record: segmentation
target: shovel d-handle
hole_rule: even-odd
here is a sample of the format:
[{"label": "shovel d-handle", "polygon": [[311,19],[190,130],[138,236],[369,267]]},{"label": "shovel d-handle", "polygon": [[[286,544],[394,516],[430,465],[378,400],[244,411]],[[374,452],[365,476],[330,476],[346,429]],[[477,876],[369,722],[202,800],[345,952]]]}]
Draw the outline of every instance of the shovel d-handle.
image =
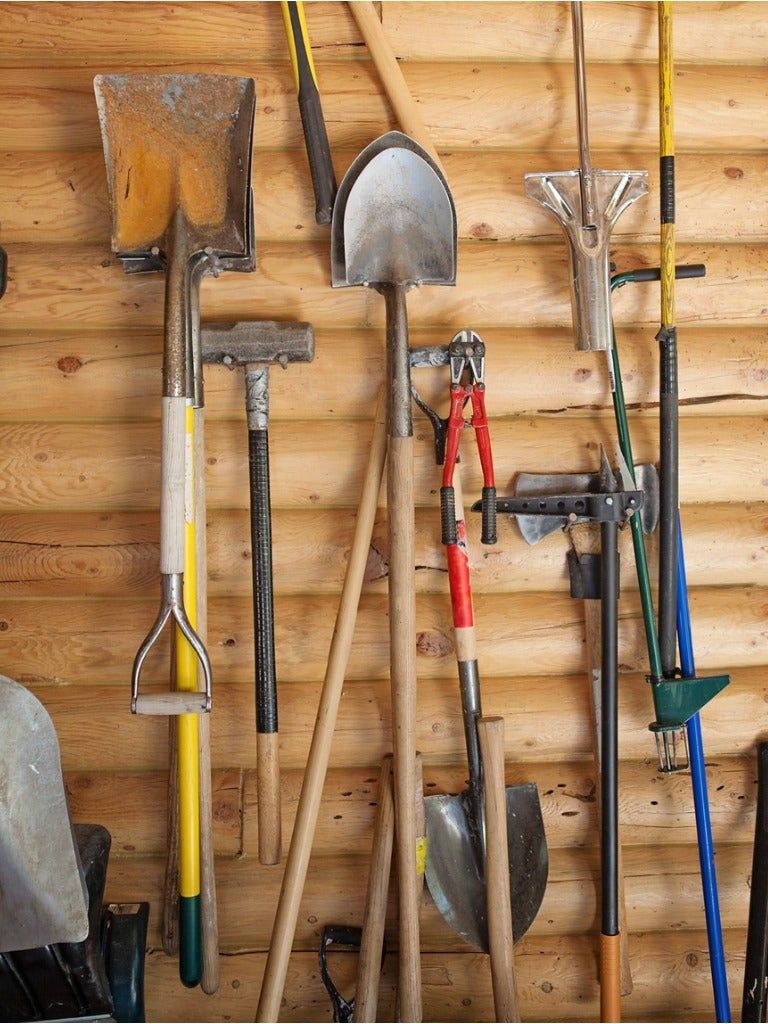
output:
[{"label": "shovel d-handle", "polygon": [[334,1024],[348,1024],[356,1018],[355,998],[348,999],[344,997],[332,978],[328,962],[328,953],[332,946],[342,947],[347,950],[360,950],[362,929],[353,925],[324,925],[318,952],[318,963],[321,979],[331,1002]]},{"label": "shovel d-handle", "polygon": [[612,343],[612,328],[610,298],[610,260],[609,249],[611,232],[622,212],[648,191],[648,177],[646,172],[592,170],[592,191],[594,198],[594,212],[589,228],[582,224],[581,173],[574,171],[529,174],[525,176],[525,194],[538,202],[558,220],[566,238],[569,253],[572,315],[577,350],[610,350]]},{"label": "shovel d-handle", "polygon": [[259,840],[259,859],[262,864],[276,864],[281,858],[281,812],[278,737],[278,712],[275,655],[272,543],[268,418],[268,392],[269,368],[247,365],[245,383],[249,446],[250,515],[252,556],[255,675],[256,689],[258,830]]}]

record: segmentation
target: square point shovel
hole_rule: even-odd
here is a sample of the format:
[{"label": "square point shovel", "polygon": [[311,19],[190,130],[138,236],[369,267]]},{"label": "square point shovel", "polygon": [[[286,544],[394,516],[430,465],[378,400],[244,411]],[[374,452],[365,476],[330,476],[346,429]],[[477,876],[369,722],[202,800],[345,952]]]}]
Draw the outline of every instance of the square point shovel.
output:
[{"label": "square point shovel", "polygon": [[389,608],[391,684],[392,690],[395,808],[399,889],[399,1015],[402,1020],[421,1021],[421,994],[418,909],[421,880],[417,860],[416,783],[416,683],[414,506],[413,493],[413,445],[406,291],[421,284],[454,285],[456,274],[457,230],[454,203],[445,178],[429,155],[409,137],[393,130],[374,141],[355,159],[340,185],[333,213],[331,250],[333,287],[369,285],[384,295],[386,306],[388,422],[387,494],[390,547]]}]

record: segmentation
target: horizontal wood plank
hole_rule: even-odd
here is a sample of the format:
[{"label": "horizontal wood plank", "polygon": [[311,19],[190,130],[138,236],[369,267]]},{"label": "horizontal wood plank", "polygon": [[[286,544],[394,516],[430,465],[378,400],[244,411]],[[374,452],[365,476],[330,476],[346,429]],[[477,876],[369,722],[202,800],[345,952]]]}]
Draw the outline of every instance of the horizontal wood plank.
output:
[{"label": "horizontal wood plank", "polygon": [[[703,924],[698,858],[695,846],[682,846],[624,846],[623,855],[628,931],[632,935],[656,930],[697,931]],[[217,861],[217,890],[221,944],[233,950],[266,950],[284,865],[260,866],[255,858]],[[585,934],[599,931],[599,858],[596,850],[552,849],[549,856],[548,884],[541,908],[529,931],[530,938]],[[359,924],[362,920],[364,891],[358,880],[366,875],[368,858],[340,855],[314,859],[311,863],[298,918],[294,949],[315,949],[324,923]],[[160,916],[158,907],[164,863],[162,858],[115,859],[111,864],[107,884],[107,898],[116,902],[132,902],[141,897],[151,902],[150,944],[157,944]],[[721,845],[718,851],[718,872],[723,928],[746,928],[752,845]],[[447,925],[426,893],[421,910],[421,947],[424,952],[467,949],[464,943]],[[393,887],[389,897],[387,938],[393,947],[396,903]]]},{"label": "horizontal wood plank", "polygon": [[[712,992],[705,934],[697,932],[633,935],[631,945],[633,993],[621,1001],[623,1021],[699,1021],[711,1015]],[[592,938],[569,936],[556,939],[524,938],[515,949],[515,973],[523,1020],[580,1021],[599,1016],[596,943]],[[421,956],[424,1017],[429,1021],[452,1022],[459,1018],[490,1022],[495,1019],[487,956],[463,950],[449,954],[426,953]],[[221,964],[222,982],[218,995],[203,1002],[208,1021],[249,1020],[257,1003],[266,953],[244,952],[223,957]],[[187,1022],[200,1010],[200,993],[180,987],[177,962],[152,949],[147,960],[148,1012],[154,1020]],[[317,971],[315,951],[294,952],[289,965],[280,1020],[301,1022],[307,1019],[326,1020],[331,1008]],[[737,993],[742,980],[745,933],[740,930],[725,933],[726,963],[730,990]],[[379,1021],[394,1021],[397,957],[390,952],[385,961],[380,989]],[[342,952],[331,953],[333,978],[342,992],[352,993],[355,985],[356,956]],[[671,996],[669,978],[675,979]]]},{"label": "horizontal wood plank", "polygon": [[[7,597],[153,596],[157,587],[156,571],[159,555],[159,516],[156,512],[65,513],[53,512],[0,513],[0,579]],[[768,512],[763,504],[724,504],[686,506],[683,511],[689,586],[768,585]],[[275,592],[280,595],[339,594],[347,567],[348,540],[353,534],[355,513],[351,510],[278,509],[273,516],[273,555]],[[529,547],[514,527],[503,530],[503,541],[493,549],[480,545],[480,516],[470,514],[467,531],[474,593],[538,592],[567,589],[566,555],[569,545],[566,535],[554,534],[544,542]],[[223,509],[210,513],[208,523],[208,596],[251,596],[250,547],[250,514],[245,509]],[[445,557],[440,542],[437,507],[416,510],[416,586],[421,593],[448,593]],[[378,594],[386,590],[389,566],[386,512],[379,510],[366,571],[365,592]],[[629,531],[620,532],[620,551],[627,567],[622,582],[626,591],[636,588]],[[646,539],[652,566],[656,564],[658,533]]]},{"label": "horizontal wood plank", "polygon": [[[3,488],[0,494],[0,511],[73,509],[107,512],[131,509],[153,509],[159,507],[160,431],[157,424],[80,424],[0,424]],[[273,508],[356,508],[365,465],[370,428],[345,420],[320,433],[312,421],[283,422],[271,429]],[[692,504],[726,501],[764,501],[768,492],[765,417],[689,418],[681,422],[681,502]],[[496,479],[499,492],[511,490],[516,473],[523,471],[547,473],[595,471],[600,443],[611,453],[616,446],[614,418],[604,416],[598,419],[511,418],[494,422],[493,435],[496,451]],[[206,430],[206,474],[208,509],[248,507],[247,434],[235,421],[210,422]],[[438,483],[431,429],[422,418],[416,423],[415,488],[417,505],[434,509]],[[654,461],[657,451],[657,420],[638,417],[632,435],[636,463]],[[463,482],[467,496],[479,494],[482,480],[478,456],[467,448]]]},{"label": "horizontal wood plank", "polygon": [[[96,151],[7,152],[0,164],[0,217],[5,242],[46,242],[50,244],[103,243],[111,234],[103,154]],[[768,160],[763,154],[681,153],[676,160],[676,229],[679,242],[763,241],[768,231],[768,213],[759,200],[759,182],[765,179]],[[536,169],[538,157],[531,152],[499,151],[490,161],[485,153],[465,151],[444,154],[443,162],[456,205],[460,239],[509,241],[560,237],[558,224],[539,204],[524,196],[523,175]],[[258,242],[327,240],[328,228],[315,223],[313,194],[305,155],[300,149],[257,154],[252,174]],[[654,151],[638,153],[594,150],[592,157],[596,167],[633,168],[649,172],[651,197],[634,204],[618,221],[611,236],[616,240],[654,242],[658,236],[658,159]],[[574,164],[574,155],[566,151],[548,154],[547,170],[569,170]],[[340,150],[333,155],[339,180],[357,153]]]},{"label": "horizontal wood plank", "polygon": [[[135,2],[130,13],[102,2],[65,2],[40,8],[32,2],[3,3],[3,20],[0,32],[0,66],[90,65],[95,61],[118,61],[139,67],[209,59],[213,36],[220,62],[287,60],[282,22],[271,4],[199,2],[191,11],[184,4],[168,3],[160,10],[151,3]],[[385,30],[397,56],[407,61],[478,61],[571,62],[572,55],[567,4],[453,2],[440,16],[440,31],[436,33],[429,3],[388,1],[380,11]],[[675,63],[764,64],[766,39],[764,3],[691,3],[676,4]],[[651,2],[639,2],[621,6],[592,3],[585,5],[585,49],[588,60],[629,63],[657,61],[655,10]],[[315,2],[308,8],[307,19],[315,63],[366,55],[351,15],[339,3]],[[719,45],[712,46],[713,21]],[[140,51],[134,39],[141,38]]]},{"label": "horizontal wood plank", "polygon": [[[119,683],[127,679],[134,653],[156,616],[156,601],[142,599],[114,601],[28,599],[23,601],[0,601],[0,628],[3,632],[4,671],[21,682]],[[583,663],[583,620],[580,606],[563,593],[477,594],[475,606],[479,658],[487,676],[546,675],[555,667],[562,673],[579,672]],[[699,670],[722,666],[751,667],[765,664],[768,592],[762,588],[704,588],[691,592],[691,609]],[[334,596],[306,596],[275,599],[277,672],[285,683],[322,680],[337,606]],[[208,635],[211,658],[217,678],[228,683],[250,679],[253,670],[252,607],[249,599],[222,596],[209,602]],[[451,678],[455,666],[450,604],[443,595],[421,594],[417,600],[416,634],[417,666],[420,678]],[[388,679],[387,599],[380,594],[362,597],[348,671],[348,679]],[[628,592],[621,603],[619,657],[625,671],[645,671],[647,656],[638,596]],[[142,674],[146,685],[156,682],[167,687],[167,640],[164,636],[148,658]]]},{"label": "horizontal wood plank", "polygon": [[[65,779],[71,816],[76,822],[100,822],[112,835],[112,856],[163,855],[166,849],[166,772],[68,772]],[[654,761],[622,761],[620,768],[619,809],[624,841],[631,845],[694,844],[697,840],[689,775],[660,776]],[[594,847],[598,841],[596,774],[592,762],[507,762],[507,785],[537,784],[549,848]],[[326,780],[313,846],[314,856],[334,857],[339,851],[364,855],[370,854],[376,798],[376,769],[370,765],[331,769]],[[753,842],[757,779],[753,758],[729,758],[711,761],[707,772],[713,833],[715,843]],[[224,768],[213,773],[213,833],[217,856],[258,855],[256,771]],[[424,765],[425,794],[460,793],[466,786],[466,765]],[[281,776],[286,855],[303,778],[302,770],[291,769]]]},{"label": "horizontal wood plank", "polygon": [[[167,722],[161,718],[132,716],[129,711],[129,683],[125,670],[120,685],[56,685],[28,682],[50,711],[60,736],[63,762],[66,770],[162,770],[167,764]],[[507,757],[512,762],[588,761],[593,757],[585,675],[495,677],[486,673],[481,684],[486,713],[505,716]],[[335,733],[332,764],[338,767],[357,766],[374,767],[391,748],[389,683],[386,679],[350,681],[346,686]],[[768,698],[765,667],[725,668],[731,675],[731,685],[703,710],[708,757],[751,756]],[[464,759],[464,739],[455,671],[441,679],[419,678],[418,744],[429,764],[461,764]],[[225,768],[233,765],[255,768],[254,684],[217,681],[212,722],[214,767]],[[280,683],[279,696],[281,718],[280,753],[283,770],[304,769],[318,704],[320,683]],[[643,674],[621,674],[620,729],[621,757],[628,760],[656,758],[655,745],[647,727],[652,718],[652,700]],[[550,671],[562,671],[558,663]]]},{"label": "horizontal wood plank", "polygon": [[[4,398],[0,421],[127,421],[160,418],[162,339],[160,332],[98,331],[73,335],[64,327],[61,331],[7,332],[0,343],[4,366]],[[481,331],[486,347],[487,406],[490,417],[518,415],[565,418],[611,412],[612,402],[605,366],[594,353],[576,351],[570,329],[554,328],[506,330],[493,328]],[[291,365],[286,372],[275,370],[270,375],[270,422],[314,418],[330,421],[323,429],[332,430],[339,419],[367,419],[383,374],[381,329],[331,330],[317,329],[314,363]],[[679,331],[679,387],[682,417],[752,415],[768,412],[768,332],[765,327],[714,328],[690,325]],[[658,349],[653,328],[623,328],[618,338],[626,402],[632,414],[658,416]],[[211,365],[205,369],[206,419],[244,419],[243,373]],[[449,381],[447,367],[414,372],[414,381],[425,402],[444,412]],[[453,330],[412,330],[411,346],[447,345]],[[616,296],[617,314],[631,295],[628,288]]]},{"label": "horizontal wood plank", "polygon": [[[125,276],[105,246],[82,246],[76,253],[62,246],[8,245],[9,286],[0,308],[0,326],[46,333],[54,320],[59,331],[81,332],[92,329],[137,330],[162,327],[163,279],[159,274]],[[416,289],[408,301],[410,322],[415,327],[441,327],[453,333],[458,323],[478,327],[572,328],[565,244],[504,244],[479,242],[460,245],[457,286]],[[251,276],[223,273],[218,280],[205,279],[201,299],[204,320],[254,319],[309,320],[318,328],[375,326],[384,329],[384,305],[379,296],[364,288],[330,289],[327,245],[319,243],[300,245],[269,243],[260,248],[259,272]],[[768,244],[756,245],[678,246],[677,261],[707,264],[707,279],[678,289],[677,325],[765,327],[764,279],[768,271]],[[656,288],[628,287],[614,306],[617,325],[658,324],[658,292]],[[658,246],[632,245],[617,252],[618,270],[658,265]],[[295,287],[299,268],[303,287]]]},{"label": "horizontal wood plank", "polygon": [[[549,149],[569,149],[575,158],[577,133],[572,64],[484,63],[403,63],[403,74],[419,106],[438,152],[459,149],[535,149],[542,158]],[[0,147],[13,150],[97,149],[101,146],[91,69],[49,67],[28,69],[21,89],[16,68],[0,68],[0,105],[7,112],[0,127]],[[766,148],[767,130],[760,115],[764,109],[764,76],[761,68],[735,65],[686,65],[676,68],[676,148],[682,151],[759,151]],[[657,145],[657,69],[651,65],[623,65],[593,63],[588,66],[591,144],[598,149],[654,150]],[[372,65],[367,59],[324,64],[320,81],[331,146],[357,150],[396,124]],[[290,65],[271,63],[258,68],[258,97],[254,136],[255,149],[302,148],[303,138]],[[202,62],[181,62],[158,66],[158,70],[254,75],[253,64],[212,62],[210,56]],[[100,60],[100,73],[121,73],[131,68],[117,61]],[[530,170],[549,170],[545,165]]]}]

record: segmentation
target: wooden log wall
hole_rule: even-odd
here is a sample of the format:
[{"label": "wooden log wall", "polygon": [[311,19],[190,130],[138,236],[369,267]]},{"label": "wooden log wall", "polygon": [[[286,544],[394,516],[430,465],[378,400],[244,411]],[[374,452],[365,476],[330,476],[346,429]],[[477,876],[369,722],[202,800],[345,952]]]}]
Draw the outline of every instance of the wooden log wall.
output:
[{"label": "wooden log wall", "polygon": [[[160,365],[163,284],[159,275],[127,279],[110,254],[107,198],[92,75],[122,69],[191,70],[252,75],[258,92],[254,163],[259,270],[204,283],[203,318],[309,319],[317,328],[317,360],[273,375],[273,489],[285,832],[292,822],[353,526],[382,360],[382,303],[362,290],[331,291],[327,229],[317,227],[279,7],[274,3],[0,3],[0,240],[10,255],[10,286],[0,305],[3,368],[0,407],[0,670],[32,687],[55,718],[74,819],[103,822],[114,835],[107,895],[153,903],[146,989],[150,1020],[252,1020],[282,871],[257,864],[246,438],[240,376],[219,368],[207,371],[210,639],[216,682],[213,734],[215,832],[223,957],[221,990],[213,998],[181,989],[175,965],[159,951],[160,896],[165,844],[166,722],[129,715],[128,668],[157,604]],[[732,999],[740,1001],[755,801],[754,744],[768,724],[767,302],[768,248],[766,73],[768,3],[691,2],[675,5],[679,259],[707,263],[707,278],[678,285],[681,364],[681,486],[698,665],[733,672],[732,685],[703,715]],[[521,470],[586,470],[613,435],[610,397],[601,361],[572,347],[565,247],[552,220],[522,194],[524,172],[573,167],[576,159],[570,25],[565,3],[387,3],[380,15],[447,169],[457,204],[460,238],[457,288],[422,290],[410,303],[414,343],[446,342],[462,326],[478,327],[488,342],[488,398],[500,490]],[[596,1017],[597,837],[581,609],[567,597],[564,538],[528,550],[505,521],[497,548],[482,550],[473,516],[471,535],[485,707],[506,719],[508,780],[538,782],[550,849],[550,880],[544,904],[517,957],[524,1018],[581,1021]],[[621,622],[621,812],[634,992],[624,1003],[627,1020],[711,1020],[712,1006],[689,779],[659,776],[647,723],[651,714],[631,553],[625,537]],[[384,509],[379,516],[282,1016],[284,1020],[329,1020],[330,1010],[317,976],[315,952],[324,922],[360,922],[378,761],[391,748],[385,623],[388,558]],[[585,4],[590,121],[596,166],[648,169],[652,193],[623,216],[613,236],[612,256],[621,270],[657,262],[658,198],[655,4]],[[428,793],[462,788],[465,767],[429,430],[417,420],[419,731]],[[396,123],[345,3],[311,3],[307,12],[338,175],[366,143]],[[423,912],[425,1020],[491,1020],[493,1010],[487,962],[451,934],[427,898]],[[615,304],[638,460],[656,457],[656,287],[638,286],[618,293]],[[385,971],[383,1017],[391,1020],[395,964]],[[479,490],[477,457],[466,455],[465,489]],[[436,398],[446,378],[424,374],[424,393]]]}]

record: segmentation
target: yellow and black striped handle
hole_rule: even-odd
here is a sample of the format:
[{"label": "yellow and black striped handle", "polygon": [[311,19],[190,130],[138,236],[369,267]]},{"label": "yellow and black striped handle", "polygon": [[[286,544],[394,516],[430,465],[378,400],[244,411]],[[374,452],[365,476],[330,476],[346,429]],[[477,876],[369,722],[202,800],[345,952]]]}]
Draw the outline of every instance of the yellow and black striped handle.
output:
[{"label": "yellow and black striped handle", "polygon": [[280,0],[297,91],[299,106],[316,203],[315,217],[318,224],[330,224],[336,191],[336,183],[315,69],[312,57],[302,0]]}]

